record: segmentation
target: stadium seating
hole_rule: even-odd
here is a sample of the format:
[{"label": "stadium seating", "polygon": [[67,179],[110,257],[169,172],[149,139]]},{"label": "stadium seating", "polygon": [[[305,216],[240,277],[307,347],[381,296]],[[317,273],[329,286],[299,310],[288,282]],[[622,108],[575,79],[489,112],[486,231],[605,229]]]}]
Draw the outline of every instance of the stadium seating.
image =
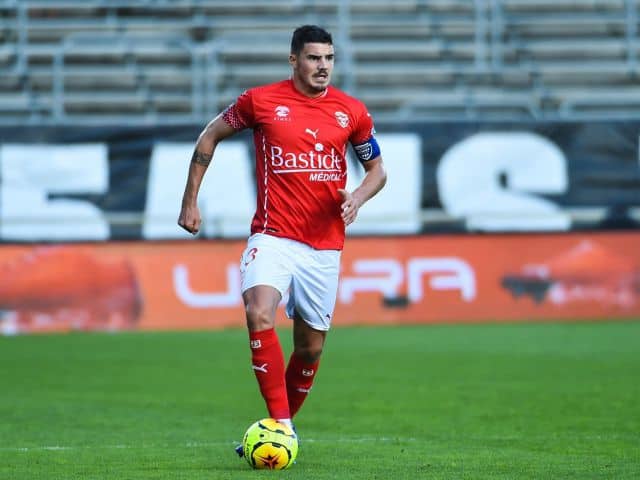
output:
[{"label": "stadium seating", "polygon": [[169,1],[165,0],[7,0],[0,2],[0,123],[56,123],[93,121],[164,122],[202,122],[221,109],[247,87],[289,76],[288,43],[292,27],[305,23],[318,23],[332,30],[337,49],[336,84],[365,100],[378,120],[391,121],[488,118],[542,119],[605,115],[628,116],[638,111],[639,0],[598,0],[579,2],[568,0],[304,0]]}]

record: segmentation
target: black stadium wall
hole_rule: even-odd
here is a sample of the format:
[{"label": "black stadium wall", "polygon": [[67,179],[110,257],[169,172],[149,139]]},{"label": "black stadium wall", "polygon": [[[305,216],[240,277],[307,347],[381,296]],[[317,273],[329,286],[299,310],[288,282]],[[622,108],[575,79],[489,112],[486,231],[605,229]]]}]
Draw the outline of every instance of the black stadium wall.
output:
[{"label": "black stadium wall", "polygon": [[[356,233],[375,234],[448,232],[559,231],[637,228],[634,209],[640,206],[640,164],[639,141],[640,122],[598,122],[548,123],[458,123],[376,126],[390,180],[384,197],[370,208]],[[182,238],[175,221],[193,146],[203,125],[134,127],[97,126],[0,128],[0,240],[5,242],[161,239]],[[218,225],[202,232],[205,237],[243,237],[253,206],[253,147],[250,134],[245,132],[229,140],[229,150],[220,150],[209,170],[229,172],[207,186],[208,177],[221,174],[208,172],[203,189],[211,188],[203,214]]]}]

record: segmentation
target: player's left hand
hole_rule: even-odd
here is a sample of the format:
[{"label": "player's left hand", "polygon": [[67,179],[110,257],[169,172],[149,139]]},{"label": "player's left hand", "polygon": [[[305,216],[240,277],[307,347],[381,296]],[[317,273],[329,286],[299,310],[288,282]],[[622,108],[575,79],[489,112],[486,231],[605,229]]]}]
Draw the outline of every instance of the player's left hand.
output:
[{"label": "player's left hand", "polygon": [[342,189],[337,190],[341,195],[343,200],[341,206],[341,216],[346,226],[354,222],[357,216],[360,207],[360,203],[354,195],[346,190]]}]

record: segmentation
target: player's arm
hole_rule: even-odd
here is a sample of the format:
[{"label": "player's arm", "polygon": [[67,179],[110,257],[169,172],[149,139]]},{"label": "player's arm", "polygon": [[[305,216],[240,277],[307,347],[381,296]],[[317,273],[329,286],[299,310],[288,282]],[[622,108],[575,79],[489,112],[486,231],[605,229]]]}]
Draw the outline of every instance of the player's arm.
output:
[{"label": "player's arm", "polygon": [[343,197],[341,207],[343,220],[347,226],[355,221],[360,207],[382,189],[386,182],[387,177],[382,158],[379,154],[375,158],[361,162],[365,170],[365,175],[360,185],[352,192],[341,189],[339,191]]},{"label": "player's arm", "polygon": [[200,212],[197,203],[198,193],[205,173],[210,163],[217,145],[222,140],[232,135],[237,131],[222,118],[222,115],[218,115],[205,127],[198,137],[188,171],[188,175],[185,189],[182,200],[181,211],[178,220],[178,224],[190,233],[195,234],[199,232],[201,221]]}]

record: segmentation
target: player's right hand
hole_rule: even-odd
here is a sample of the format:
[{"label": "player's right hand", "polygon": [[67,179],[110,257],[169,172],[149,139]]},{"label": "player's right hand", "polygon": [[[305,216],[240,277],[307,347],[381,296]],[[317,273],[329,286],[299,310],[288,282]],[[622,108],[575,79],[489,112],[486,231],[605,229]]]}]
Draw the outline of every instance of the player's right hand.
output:
[{"label": "player's right hand", "polygon": [[198,233],[200,228],[201,222],[201,218],[198,206],[184,206],[183,204],[178,220],[177,224],[188,232],[194,235]]}]

